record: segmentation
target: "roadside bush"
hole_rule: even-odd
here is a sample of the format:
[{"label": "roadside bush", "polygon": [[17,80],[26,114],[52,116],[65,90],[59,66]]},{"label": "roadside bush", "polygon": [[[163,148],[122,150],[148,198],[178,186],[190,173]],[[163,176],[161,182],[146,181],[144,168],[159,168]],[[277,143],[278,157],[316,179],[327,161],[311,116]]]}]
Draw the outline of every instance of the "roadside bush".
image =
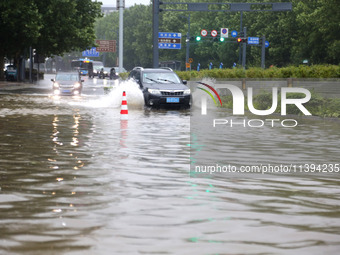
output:
[{"label": "roadside bush", "polygon": [[120,76],[122,80],[126,80],[128,76],[129,73],[125,72],[126,73],[119,73],[119,77]]},{"label": "roadside bush", "polygon": [[230,78],[340,78],[340,66],[334,65],[316,65],[308,66],[302,65],[300,66],[290,66],[281,68],[273,67],[267,69],[255,68],[250,68],[244,71],[242,68],[224,69],[215,69],[209,70],[205,69],[198,72],[196,71],[184,72],[186,71],[178,71],[177,73],[181,79],[189,80],[195,78],[201,79],[206,77],[207,78],[217,78],[221,79]]},{"label": "roadside bush", "polygon": [[249,78],[265,78],[265,71],[266,73],[265,69],[257,68],[248,68],[250,69],[246,70],[246,77]]}]

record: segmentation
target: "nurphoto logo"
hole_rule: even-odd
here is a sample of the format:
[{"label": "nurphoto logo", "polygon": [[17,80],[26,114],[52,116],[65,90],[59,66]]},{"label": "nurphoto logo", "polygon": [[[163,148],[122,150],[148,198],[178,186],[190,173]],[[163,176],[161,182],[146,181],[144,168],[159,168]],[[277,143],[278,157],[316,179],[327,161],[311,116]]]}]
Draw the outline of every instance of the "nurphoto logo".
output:
[{"label": "nurphoto logo", "polygon": [[[287,116],[287,105],[294,105],[305,115],[312,115],[303,104],[307,103],[311,98],[311,94],[309,90],[303,88],[281,87],[281,116]],[[228,125],[231,127],[238,125],[253,127],[263,127],[266,123],[273,127],[278,121],[284,127],[294,127],[298,125],[297,121],[293,119],[286,119],[282,120],[278,119],[254,119],[239,121],[237,122],[232,119],[213,119],[213,127],[220,125]],[[278,106],[278,87],[272,87],[272,104],[269,109],[259,110],[254,107],[253,100],[253,87],[247,87],[247,105],[250,112],[255,115],[260,116],[267,116],[273,114],[276,110]],[[227,89],[231,92],[233,103],[232,112],[233,110],[233,115],[245,115],[245,96],[243,91],[238,86],[227,84],[218,86],[221,89]],[[223,105],[221,98],[215,88],[210,85],[200,82],[198,83],[210,89],[215,95],[219,101],[221,106]],[[202,96],[201,99],[201,115],[207,115],[207,102],[206,97]],[[198,87],[198,89],[205,91],[212,99],[217,107],[218,104],[212,93],[208,90],[204,88]],[[302,98],[288,98],[288,93],[299,93],[303,95]]]}]

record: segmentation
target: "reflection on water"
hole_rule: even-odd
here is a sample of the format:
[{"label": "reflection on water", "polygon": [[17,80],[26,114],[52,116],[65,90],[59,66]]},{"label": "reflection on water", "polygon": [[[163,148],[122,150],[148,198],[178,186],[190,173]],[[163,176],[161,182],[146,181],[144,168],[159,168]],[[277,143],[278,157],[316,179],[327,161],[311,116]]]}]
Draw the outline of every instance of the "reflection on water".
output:
[{"label": "reflection on water", "polygon": [[[0,120],[0,254],[336,254],[340,247],[339,178],[311,177],[264,179],[234,179],[213,176],[209,178],[189,178],[190,111],[151,111],[138,106],[129,108],[129,121],[120,121],[120,108],[113,103],[103,104],[99,107],[93,107],[94,103],[110,101],[110,95],[96,98],[83,97],[79,99],[63,98],[56,101],[49,97],[3,96],[1,97]],[[323,145],[322,139],[327,136],[330,144],[334,147],[339,145],[338,123],[316,122],[297,131],[271,133],[274,141],[284,140],[281,149],[285,152],[285,144],[295,152],[311,157],[327,158],[328,150],[313,147],[306,151],[298,151],[307,139],[311,145]],[[278,148],[260,139],[264,134],[245,134],[241,136],[231,135],[225,139],[231,144],[249,144],[258,150],[265,150],[267,154],[255,154],[264,160],[277,153]],[[298,138],[308,133],[313,134],[301,142]],[[222,139],[215,139],[217,149]],[[339,152],[335,148],[332,153]]]},{"label": "reflection on water", "polygon": [[[210,111],[208,115],[203,115],[197,110],[192,112],[191,122],[192,140],[191,170],[197,177],[200,172],[195,172],[195,168],[207,170],[209,166],[232,166],[239,170],[246,166],[255,167],[262,167],[268,170],[268,167],[279,166],[275,169],[284,169],[285,171],[282,176],[290,177],[300,175],[318,174],[330,178],[337,178],[340,173],[340,166],[339,162],[340,150],[340,135],[338,131],[340,127],[340,122],[325,121],[306,118],[296,117],[297,126],[293,128],[288,127],[265,125],[260,127],[243,125],[251,120],[262,121],[258,116],[229,116],[232,114],[227,110],[221,109],[216,111]],[[264,120],[276,118],[280,120],[281,116],[270,116],[261,118]],[[237,173],[232,176],[245,177],[249,177],[242,173]],[[259,174],[255,174],[250,177],[260,177]],[[214,121],[219,124],[213,125]],[[289,172],[289,169],[291,174],[285,174]],[[276,177],[272,175],[268,177]]]}]

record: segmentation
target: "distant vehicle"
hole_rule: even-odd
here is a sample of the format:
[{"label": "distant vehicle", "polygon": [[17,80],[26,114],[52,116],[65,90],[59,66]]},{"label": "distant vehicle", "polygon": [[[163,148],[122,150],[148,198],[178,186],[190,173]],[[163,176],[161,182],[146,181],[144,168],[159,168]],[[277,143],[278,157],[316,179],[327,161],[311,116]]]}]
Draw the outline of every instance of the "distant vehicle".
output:
[{"label": "distant vehicle", "polygon": [[90,77],[92,77],[94,76],[93,61],[89,59],[86,58],[84,59],[73,60],[71,63],[71,67],[73,71],[77,70],[80,74],[85,76],[86,75]]},{"label": "distant vehicle", "polygon": [[5,77],[7,81],[13,81],[17,80],[17,70],[15,66],[13,65],[7,65],[5,71]]},{"label": "distant vehicle", "polygon": [[104,66],[103,62],[99,61],[93,61],[93,74],[94,76],[98,76],[100,72],[101,69],[105,67]]},{"label": "distant vehicle", "polygon": [[100,79],[104,79],[107,75],[107,72],[105,72],[105,68],[103,67],[99,70],[98,74],[98,78]]},{"label": "distant vehicle", "polygon": [[113,78],[114,80],[119,79],[119,77],[118,73],[117,73],[115,68],[113,67],[109,67],[109,71],[110,69],[109,73],[109,77],[112,81]]},{"label": "distant vehicle", "polygon": [[80,95],[82,91],[82,87],[83,87],[82,83],[85,80],[81,80],[81,75],[77,72],[59,72],[58,74],[57,72],[55,79],[50,79],[53,83],[53,94],[56,95]]},{"label": "distant vehicle", "polygon": [[98,79],[99,78],[103,79],[107,77],[110,79],[118,79],[119,77],[114,67],[103,67],[100,71],[98,75]]},{"label": "distant vehicle", "polygon": [[185,85],[187,82],[182,80],[169,68],[151,68],[145,69],[141,67],[135,67],[131,72],[128,78],[132,79],[139,84],[144,96],[145,105],[153,107],[171,106],[175,106],[185,108],[190,108],[191,96],[190,89]]}]

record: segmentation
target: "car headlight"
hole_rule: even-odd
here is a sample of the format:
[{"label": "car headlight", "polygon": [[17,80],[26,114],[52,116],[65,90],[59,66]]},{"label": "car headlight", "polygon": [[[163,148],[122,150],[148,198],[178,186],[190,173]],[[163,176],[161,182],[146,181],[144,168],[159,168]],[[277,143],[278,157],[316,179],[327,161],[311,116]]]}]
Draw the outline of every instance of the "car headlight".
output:
[{"label": "car headlight", "polygon": [[190,95],[191,91],[190,93],[190,89],[186,89],[188,90],[184,90],[184,95]]},{"label": "car headlight", "polygon": [[79,84],[78,82],[74,84],[74,88],[77,88],[75,89],[80,88],[80,82]]},{"label": "car headlight", "polygon": [[160,95],[161,93],[159,89],[148,89],[148,92],[155,95]]},{"label": "car headlight", "polygon": [[53,84],[54,89],[55,88],[59,88],[59,84],[56,82],[54,83]]}]

